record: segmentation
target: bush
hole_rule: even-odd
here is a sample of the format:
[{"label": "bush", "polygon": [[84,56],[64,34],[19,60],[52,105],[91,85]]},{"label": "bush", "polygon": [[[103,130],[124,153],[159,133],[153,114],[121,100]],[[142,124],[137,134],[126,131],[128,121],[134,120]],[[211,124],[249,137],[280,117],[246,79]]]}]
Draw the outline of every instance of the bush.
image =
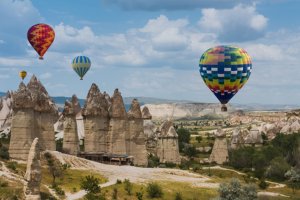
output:
[{"label": "bush", "polygon": [[103,195],[99,194],[97,194],[89,193],[85,195],[84,198],[86,200],[105,200],[105,197]]},{"label": "bush", "polygon": [[0,145],[0,158],[5,160],[9,160],[9,155],[8,148],[3,145],[2,144],[1,142]]},{"label": "bush", "polygon": [[266,172],[266,176],[272,180],[281,181],[285,180],[285,174],[290,168],[289,164],[287,163],[283,157],[275,157],[271,162],[269,167]]},{"label": "bush", "polygon": [[267,187],[270,185],[264,180],[266,179],[260,179],[259,186],[259,188],[264,190],[268,188]]},{"label": "bush", "polygon": [[52,187],[56,193],[57,194],[62,196],[66,195],[65,194],[64,190],[57,185],[58,184],[53,184]]},{"label": "bush", "polygon": [[158,157],[154,155],[150,154],[148,157],[148,167],[152,168],[155,167],[159,166],[159,157]]},{"label": "bush", "polygon": [[116,184],[122,184],[122,180],[118,179],[117,178]]},{"label": "bush", "polygon": [[177,192],[175,196],[175,200],[183,200],[183,198],[181,194],[182,193]]},{"label": "bush", "polygon": [[16,171],[17,167],[17,162],[13,161],[11,161],[6,164],[6,165],[8,168],[14,170],[12,171]]},{"label": "bush", "polygon": [[132,193],[133,186],[129,179],[125,179],[124,182],[124,188],[128,195],[131,195]]},{"label": "bush", "polygon": [[156,183],[148,183],[146,189],[147,193],[149,198],[159,198],[163,196],[163,192],[161,187]]},{"label": "bush", "polygon": [[86,177],[82,179],[80,185],[82,190],[83,188],[87,193],[91,193],[95,194],[100,193],[101,189],[100,185],[99,187],[100,182],[101,181],[97,178],[91,175],[87,175],[89,176],[84,176]]},{"label": "bush", "polygon": [[184,144],[189,144],[190,142],[190,135],[191,135],[188,129],[183,128],[179,128],[177,131],[178,136],[179,150],[181,153],[184,147]]},{"label": "bush", "polygon": [[143,192],[139,192],[141,191],[137,192],[136,191],[136,196],[138,200],[142,200],[143,198]]},{"label": "bush", "polygon": [[167,168],[175,168],[176,166],[176,164],[171,162],[166,162],[165,165]]},{"label": "bush", "polygon": [[113,189],[112,198],[113,200],[117,200],[118,196],[118,190],[115,186]]},{"label": "bush", "polygon": [[196,156],[197,155],[197,151],[195,147],[193,146],[189,146],[191,145],[187,146],[184,148],[184,154],[188,156],[190,159]]},{"label": "bush", "polygon": [[220,184],[219,190],[219,196],[220,194],[219,200],[240,200],[238,199],[245,200],[256,200],[257,198],[257,192],[255,186],[251,184],[242,186],[238,179],[233,179],[228,183],[224,183]]},{"label": "bush", "polygon": [[198,136],[194,139],[196,139],[199,144],[202,140],[202,136]]},{"label": "bush", "polygon": [[1,179],[0,180],[0,188],[3,187],[1,188],[6,187],[8,186],[8,182]]}]

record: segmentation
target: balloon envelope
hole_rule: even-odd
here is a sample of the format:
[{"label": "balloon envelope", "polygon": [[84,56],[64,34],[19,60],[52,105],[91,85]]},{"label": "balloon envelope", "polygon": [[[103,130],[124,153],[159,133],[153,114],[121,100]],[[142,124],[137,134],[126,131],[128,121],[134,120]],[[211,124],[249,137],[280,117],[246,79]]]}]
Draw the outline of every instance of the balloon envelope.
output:
[{"label": "balloon envelope", "polygon": [[85,56],[78,56],[74,58],[72,62],[72,67],[74,70],[79,76],[82,81],[83,76],[87,73],[87,72],[90,68],[91,66],[91,62],[89,58]]},{"label": "balloon envelope", "polygon": [[19,73],[20,79],[21,77],[23,81],[25,77],[26,77],[27,73],[26,71],[20,71]]},{"label": "balloon envelope", "polygon": [[201,76],[208,87],[214,94],[222,104],[228,103],[231,98],[242,88],[247,81],[251,73],[252,67],[252,63],[250,57],[244,49],[238,47],[230,46],[216,46],[218,47],[211,48],[204,52],[199,61],[200,73]]},{"label": "balloon envelope", "polygon": [[46,52],[53,42],[55,37],[55,33],[54,31],[49,25],[45,24],[37,24],[35,25],[34,25],[28,30],[27,35],[28,40],[37,53],[40,55],[40,59],[43,59],[43,57]]}]

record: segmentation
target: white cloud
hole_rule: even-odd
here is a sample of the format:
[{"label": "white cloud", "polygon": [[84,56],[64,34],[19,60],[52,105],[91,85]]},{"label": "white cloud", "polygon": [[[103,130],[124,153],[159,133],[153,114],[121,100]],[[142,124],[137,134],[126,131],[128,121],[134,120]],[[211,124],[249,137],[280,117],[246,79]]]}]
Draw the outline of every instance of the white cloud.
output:
[{"label": "white cloud", "polygon": [[0,66],[5,67],[9,67],[24,66],[28,66],[32,64],[32,62],[28,59],[18,58],[14,58],[0,57]]},{"label": "white cloud", "polygon": [[216,33],[221,41],[230,42],[238,42],[256,39],[263,36],[268,20],[266,17],[258,13],[257,13],[255,5],[249,6],[240,4],[230,9],[220,9],[218,10],[214,8],[204,9],[202,11],[202,17],[198,23],[200,28],[202,28],[207,31]]},{"label": "white cloud", "polygon": [[[129,0],[101,0],[107,4],[112,4],[117,5],[126,10],[144,10],[148,11],[167,10],[190,10],[200,8],[212,8],[210,7],[218,8],[229,8],[235,5],[238,2],[235,0],[181,0]],[[254,1],[250,0],[239,0],[239,3],[251,3]]]},{"label": "white cloud", "polygon": [[47,72],[45,73],[40,75],[39,78],[42,79],[48,79],[52,77],[52,73]]}]

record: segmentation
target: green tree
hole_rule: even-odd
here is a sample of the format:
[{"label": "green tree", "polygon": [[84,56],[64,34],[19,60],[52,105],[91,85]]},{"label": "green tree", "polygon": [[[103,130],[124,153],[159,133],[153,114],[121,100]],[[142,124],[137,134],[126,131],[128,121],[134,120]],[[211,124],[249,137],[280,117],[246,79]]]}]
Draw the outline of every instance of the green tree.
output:
[{"label": "green tree", "polygon": [[288,178],[288,185],[287,183],[288,187],[289,187],[293,189],[293,192],[294,194],[296,189],[300,189],[300,170],[298,169],[291,168],[290,170],[285,173],[285,177]]},{"label": "green tree", "polygon": [[255,148],[253,147],[243,147],[238,149],[232,150],[229,153],[229,164],[233,167],[239,169],[248,168],[252,168],[253,160],[253,156],[255,152]]},{"label": "green tree", "polygon": [[125,179],[124,182],[124,188],[128,195],[132,195],[132,192],[133,186],[129,179]]},{"label": "green tree", "polygon": [[202,139],[202,136],[198,136],[194,139],[196,139],[198,143],[201,143]]},{"label": "green tree", "polygon": [[187,155],[190,159],[196,156],[197,154],[197,150],[194,146],[190,146],[189,144],[189,146],[185,147],[184,151],[185,155]]},{"label": "green tree", "polygon": [[96,194],[101,192],[101,187],[99,186],[100,182],[101,181],[97,178],[91,175],[87,175],[89,176],[85,176],[81,181],[80,185],[81,189],[85,190],[88,193]]},{"label": "green tree", "polygon": [[249,186],[249,184],[242,186],[238,179],[233,179],[228,183],[224,183],[220,184],[220,186],[218,190],[219,192],[219,200],[256,200],[257,198],[257,192],[255,186],[250,184]]},{"label": "green tree", "polygon": [[181,152],[183,151],[185,144],[189,144],[190,142],[190,135],[191,135],[188,129],[186,129],[182,127],[178,129],[177,132],[178,136],[179,150]]},{"label": "green tree", "polygon": [[136,196],[138,200],[143,200],[143,192],[139,191],[137,193],[136,191]]},{"label": "green tree", "polygon": [[266,176],[271,179],[278,181],[283,181],[285,178],[285,174],[290,168],[290,166],[285,160],[282,156],[274,158],[270,163],[270,164],[269,168],[266,171]]},{"label": "green tree", "polygon": [[58,160],[50,154],[52,153],[46,152],[44,155],[45,158],[47,162],[48,168],[49,171],[52,176],[53,180],[52,181],[52,185],[55,186],[56,184],[55,182],[57,177],[63,177],[63,172],[65,171],[62,165],[59,160]]},{"label": "green tree", "polygon": [[163,192],[161,187],[156,183],[148,183],[146,189],[147,193],[149,198],[161,198],[163,196]]}]

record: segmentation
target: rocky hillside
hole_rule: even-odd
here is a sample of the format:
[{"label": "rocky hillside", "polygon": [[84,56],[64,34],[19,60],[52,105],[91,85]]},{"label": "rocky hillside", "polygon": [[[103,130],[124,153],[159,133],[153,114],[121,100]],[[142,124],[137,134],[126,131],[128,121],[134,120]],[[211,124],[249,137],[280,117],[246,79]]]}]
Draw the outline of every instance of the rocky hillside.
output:
[{"label": "rocky hillside", "polygon": [[227,116],[232,112],[236,110],[228,104],[228,112],[221,112],[221,108],[220,104],[206,103],[165,103],[163,104],[144,104],[146,105],[143,105],[148,107],[150,112],[152,115],[153,119],[157,120],[170,119],[192,119],[204,117],[225,117]]}]

